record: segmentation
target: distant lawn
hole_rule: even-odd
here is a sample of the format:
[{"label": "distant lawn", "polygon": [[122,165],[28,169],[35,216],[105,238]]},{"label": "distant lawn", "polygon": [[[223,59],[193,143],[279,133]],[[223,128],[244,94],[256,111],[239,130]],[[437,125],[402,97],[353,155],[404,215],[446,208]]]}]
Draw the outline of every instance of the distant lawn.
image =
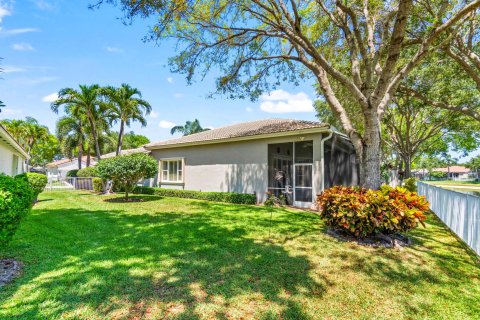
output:
[{"label": "distant lawn", "polygon": [[480,186],[480,181],[462,181],[448,180],[445,180],[441,181],[424,181],[424,182],[435,185],[449,185],[468,186]]},{"label": "distant lawn", "polygon": [[427,229],[420,228],[411,233],[415,246],[403,250],[375,249],[338,241],[326,235],[324,226],[316,214],[294,210],[276,210],[273,214],[272,240],[268,240],[270,214],[262,207],[233,205],[181,199],[144,196],[145,201],[127,204],[104,202],[105,197],[81,193],[59,193],[42,194],[31,215],[24,221],[11,246],[0,250],[1,257],[15,257],[24,263],[23,273],[16,281],[0,290],[0,319],[323,319],[478,319],[480,312],[480,268],[477,258],[433,217],[429,216]]}]

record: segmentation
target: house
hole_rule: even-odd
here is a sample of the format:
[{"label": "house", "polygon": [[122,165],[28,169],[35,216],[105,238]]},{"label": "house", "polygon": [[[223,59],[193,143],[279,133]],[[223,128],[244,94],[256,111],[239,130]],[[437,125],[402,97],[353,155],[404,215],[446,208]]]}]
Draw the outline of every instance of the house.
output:
[{"label": "house", "polygon": [[29,157],[25,150],[18,143],[0,123],[0,173],[12,176],[26,172],[26,161]]},{"label": "house", "polygon": [[[467,180],[475,178],[475,173],[469,169],[463,166],[454,165],[449,167],[439,168],[435,168],[431,169],[431,172],[442,172],[445,174],[445,178],[451,180]],[[414,177],[420,179],[426,179],[429,175],[429,171],[426,169],[420,169],[412,171]]]},{"label": "house", "polygon": [[[64,159],[52,162],[46,165],[46,173],[49,181],[54,181],[63,180],[66,176],[68,171],[73,170],[79,170],[79,162],[77,157],[72,159]],[[83,168],[87,167],[87,156],[83,156],[81,160],[82,169]],[[90,164],[92,166],[96,164],[95,160],[92,157]]]},{"label": "house", "polygon": [[309,207],[317,196],[323,189],[336,185],[353,185],[358,183],[358,167],[353,146],[347,137],[333,130],[328,124],[309,121],[278,119],[270,119],[236,124],[170,140],[150,143],[144,146],[159,163],[159,172],[156,183],[159,187],[192,190],[249,193],[256,193],[258,202],[265,202],[267,192],[286,197],[288,204],[300,207]]}]

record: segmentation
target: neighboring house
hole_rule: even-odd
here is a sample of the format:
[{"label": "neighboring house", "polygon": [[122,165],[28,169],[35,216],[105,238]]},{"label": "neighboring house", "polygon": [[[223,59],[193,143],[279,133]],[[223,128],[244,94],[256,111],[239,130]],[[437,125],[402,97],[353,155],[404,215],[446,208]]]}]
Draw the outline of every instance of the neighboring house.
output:
[{"label": "neighboring house", "polygon": [[[77,157],[72,159],[64,159],[52,162],[46,165],[46,173],[49,181],[54,181],[61,180],[65,178],[68,171],[73,170],[79,170],[78,161]],[[87,167],[87,156],[82,156],[82,168]],[[95,159],[91,158],[90,167],[96,164]]]},{"label": "neighboring house", "polygon": [[467,180],[471,178],[471,170],[463,166],[449,166],[451,167],[443,168],[437,168],[432,170],[434,171],[438,171],[442,172],[447,173],[447,177],[448,179],[457,180]]},{"label": "neighboring house", "polygon": [[[463,166],[452,166],[448,167],[440,168],[435,168],[431,169],[431,172],[442,172],[446,174],[446,179],[457,180],[467,180],[475,178],[475,173],[469,169]],[[418,169],[411,172],[415,177],[419,179],[424,179],[428,178],[429,174],[428,169]]]},{"label": "neighboring house", "polygon": [[285,195],[289,204],[301,207],[309,207],[323,189],[335,185],[353,185],[358,183],[358,167],[353,146],[347,137],[332,130],[330,125],[317,122],[280,119],[270,119],[236,124],[166,141],[154,142],[144,146],[159,163],[158,186],[165,188],[174,188],[190,190],[255,193],[259,202],[265,201],[268,191],[278,195]]},{"label": "neighboring house", "polygon": [[0,173],[12,176],[26,172],[26,161],[29,157],[25,151],[19,144],[8,132],[1,124],[0,127]]}]

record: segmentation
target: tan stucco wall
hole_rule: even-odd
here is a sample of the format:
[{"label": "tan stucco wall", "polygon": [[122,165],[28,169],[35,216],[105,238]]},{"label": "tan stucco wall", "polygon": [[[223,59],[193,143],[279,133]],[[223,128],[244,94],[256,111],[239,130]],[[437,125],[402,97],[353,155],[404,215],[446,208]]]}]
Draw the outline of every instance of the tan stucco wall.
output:
[{"label": "tan stucco wall", "polygon": [[264,202],[268,186],[268,144],[276,143],[302,141],[300,140],[314,140],[313,187],[313,195],[319,194],[321,187],[321,153],[320,149],[321,133],[307,135],[265,139],[226,143],[156,150],[152,151],[152,156],[159,160],[167,158],[184,158],[184,185],[159,185],[166,188],[183,188],[187,190],[252,193],[256,192],[259,202]]},{"label": "tan stucco wall", "polygon": [[25,169],[25,157],[10,146],[5,143],[4,141],[0,140],[0,173],[3,173],[7,175],[12,175],[13,163],[13,156],[14,154],[18,156],[18,174],[23,173]]}]

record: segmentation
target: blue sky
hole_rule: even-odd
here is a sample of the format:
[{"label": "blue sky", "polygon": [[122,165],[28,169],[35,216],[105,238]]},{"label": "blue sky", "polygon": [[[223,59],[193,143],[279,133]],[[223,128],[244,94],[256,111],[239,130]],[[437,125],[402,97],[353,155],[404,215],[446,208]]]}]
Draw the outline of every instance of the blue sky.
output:
[{"label": "blue sky", "polygon": [[126,26],[118,19],[122,15],[118,8],[106,5],[97,10],[88,10],[88,4],[94,0],[0,0],[0,56],[4,58],[1,65],[4,70],[0,80],[0,100],[7,104],[0,114],[0,118],[21,118],[31,116],[48,126],[54,133],[55,123],[59,116],[50,111],[50,103],[60,88],[75,87],[81,84],[119,85],[124,82],[138,88],[154,108],[145,128],[133,123],[131,130],[149,137],[152,141],[170,138],[169,127],[198,117],[203,126],[214,128],[238,122],[276,117],[311,120],[316,120],[312,105],[315,95],[313,82],[306,82],[297,87],[287,83],[278,90],[254,102],[247,100],[231,100],[221,96],[211,99],[206,96],[214,90],[214,78],[210,77],[189,86],[181,75],[171,73],[166,60],[175,54],[174,43],[155,43],[141,41],[148,31],[149,21],[137,20],[131,25]]},{"label": "blue sky", "polygon": [[181,75],[170,73],[166,60],[175,54],[173,42],[159,45],[141,40],[148,32],[149,21],[136,20],[133,25],[126,26],[118,19],[121,15],[120,9],[105,5],[97,10],[88,10],[88,4],[94,1],[48,0],[22,0],[10,1],[0,0],[0,28],[0,56],[4,58],[2,65],[5,71],[0,82],[0,98],[7,106],[0,114],[0,118],[22,118],[28,115],[34,117],[54,130],[57,116],[50,111],[49,101],[60,88],[94,83],[117,86],[124,82],[138,88],[154,108],[146,129],[134,124],[131,129],[154,140],[170,138],[169,127],[196,118],[206,127],[218,127],[237,122],[276,117],[315,120],[315,113],[311,105],[315,95],[312,83],[305,83],[298,87],[287,84],[270,96],[255,102],[248,100],[231,100],[221,96],[211,99],[206,96],[214,90],[213,76],[188,86]]}]

